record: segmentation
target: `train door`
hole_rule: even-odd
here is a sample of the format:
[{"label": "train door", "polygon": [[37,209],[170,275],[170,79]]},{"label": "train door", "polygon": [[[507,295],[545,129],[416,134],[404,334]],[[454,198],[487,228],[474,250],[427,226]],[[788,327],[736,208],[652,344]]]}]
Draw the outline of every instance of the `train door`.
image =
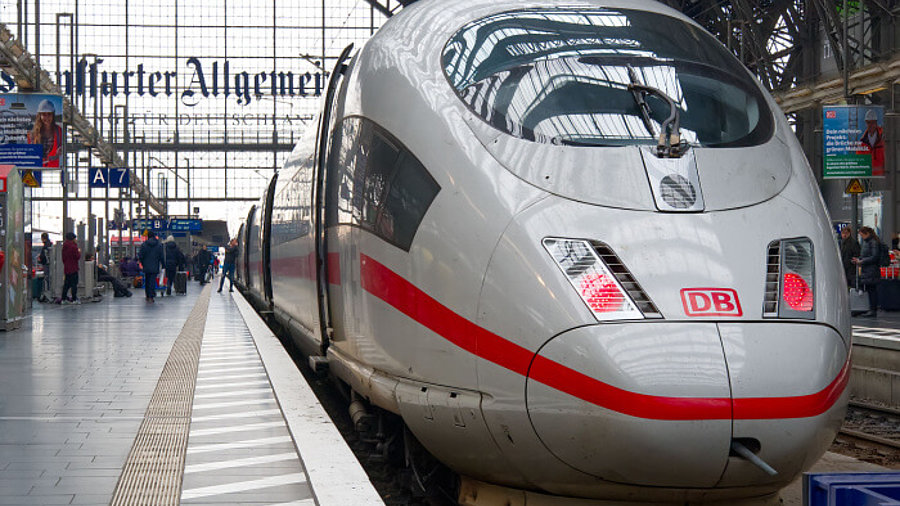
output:
[{"label": "train door", "polygon": [[278,175],[276,173],[271,180],[266,195],[263,212],[261,214],[261,228],[262,238],[261,242],[262,256],[263,294],[266,303],[270,306],[272,305],[273,295],[271,273],[271,256],[270,252],[271,242],[271,231],[273,207],[274,195]]},{"label": "train door", "polygon": [[354,44],[350,44],[341,53],[330,76],[317,134],[315,193],[316,211],[317,292],[319,303],[319,311],[320,331],[323,355],[328,346],[331,335],[332,323],[329,301],[329,287],[328,242],[326,230],[326,216],[327,196],[332,194],[328,189],[332,182],[327,176],[327,163],[336,102],[338,87],[347,68],[347,63]]}]

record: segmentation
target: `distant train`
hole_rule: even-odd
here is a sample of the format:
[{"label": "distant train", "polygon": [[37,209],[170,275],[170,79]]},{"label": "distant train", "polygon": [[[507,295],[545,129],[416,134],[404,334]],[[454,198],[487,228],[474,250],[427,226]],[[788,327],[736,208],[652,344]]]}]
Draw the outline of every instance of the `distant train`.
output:
[{"label": "distant train", "polygon": [[394,413],[429,453],[465,479],[568,497],[688,502],[769,496],[811,466],[832,442],[846,410],[851,335],[844,277],[827,215],[814,178],[796,138],[772,98],[725,48],[693,21],[655,1],[422,0],[395,15],[351,58],[347,48],[332,73],[317,126],[307,131],[249,216],[241,232],[240,282],[256,306],[269,311],[306,354],[345,384],[355,400],[381,413]]}]

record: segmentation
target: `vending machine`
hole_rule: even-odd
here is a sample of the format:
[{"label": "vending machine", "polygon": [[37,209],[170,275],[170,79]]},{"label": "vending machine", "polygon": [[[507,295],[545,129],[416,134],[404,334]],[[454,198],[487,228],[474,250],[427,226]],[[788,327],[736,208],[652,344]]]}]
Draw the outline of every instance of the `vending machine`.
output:
[{"label": "vending machine", "polygon": [[19,327],[26,314],[26,304],[28,273],[25,255],[25,216],[23,186],[18,172],[13,165],[0,165],[0,258],[2,262],[0,269],[0,330],[12,330]]}]

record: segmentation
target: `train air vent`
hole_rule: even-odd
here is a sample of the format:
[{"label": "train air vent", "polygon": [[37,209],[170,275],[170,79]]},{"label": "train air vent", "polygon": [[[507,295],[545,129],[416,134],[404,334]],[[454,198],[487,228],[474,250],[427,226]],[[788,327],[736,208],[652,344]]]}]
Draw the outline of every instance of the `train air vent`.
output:
[{"label": "train air vent", "polygon": [[597,242],[593,242],[594,249],[605,264],[634,302],[646,319],[661,318],[663,317],[655,305],[650,299],[637,281],[627,268],[610,247],[605,244]]},{"label": "train air vent", "polygon": [[671,174],[662,178],[660,182],[660,195],[664,202],[673,208],[678,209],[687,209],[693,207],[697,200],[697,191],[688,179],[678,174]]},{"label": "train air vent", "polygon": [[769,244],[767,255],[766,264],[766,274],[764,298],[763,317],[774,318],[778,317],[779,301],[779,292],[781,245],[781,241],[775,241]]}]

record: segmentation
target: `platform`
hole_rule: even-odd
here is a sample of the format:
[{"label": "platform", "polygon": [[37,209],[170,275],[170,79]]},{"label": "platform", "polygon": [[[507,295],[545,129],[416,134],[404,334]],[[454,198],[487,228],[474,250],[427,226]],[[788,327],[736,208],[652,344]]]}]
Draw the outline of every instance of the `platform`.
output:
[{"label": "platform", "polygon": [[18,332],[0,333],[0,505],[99,504],[276,504],[313,505],[384,504],[284,350],[238,293],[218,293],[191,283],[187,296],[158,297],[155,304],[147,304],[138,290],[132,298],[112,298],[76,306],[36,305],[32,315]]}]

